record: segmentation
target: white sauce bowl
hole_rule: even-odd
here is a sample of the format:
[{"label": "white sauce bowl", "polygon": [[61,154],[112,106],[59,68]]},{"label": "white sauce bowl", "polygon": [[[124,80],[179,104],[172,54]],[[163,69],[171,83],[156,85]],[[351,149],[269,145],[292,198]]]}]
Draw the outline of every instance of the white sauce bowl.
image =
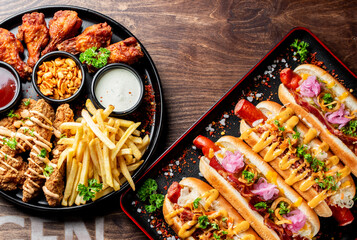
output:
[{"label": "white sauce bowl", "polygon": [[95,75],[91,87],[91,91],[94,101],[99,107],[104,108],[108,107],[109,105],[113,105],[115,107],[112,115],[122,116],[133,112],[138,108],[143,98],[144,92],[144,85],[139,74],[131,67],[127,65],[118,63],[114,63],[102,68]]}]

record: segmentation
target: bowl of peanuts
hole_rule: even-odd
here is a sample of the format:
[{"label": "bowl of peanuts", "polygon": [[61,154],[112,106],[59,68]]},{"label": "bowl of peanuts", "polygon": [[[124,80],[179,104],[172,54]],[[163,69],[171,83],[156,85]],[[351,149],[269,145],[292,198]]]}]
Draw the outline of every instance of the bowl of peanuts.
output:
[{"label": "bowl of peanuts", "polygon": [[69,53],[61,51],[55,51],[47,54],[40,58],[33,69],[32,78],[32,83],[37,93],[43,98],[50,102],[57,103],[59,104],[72,101],[79,96],[84,85],[85,77],[85,72],[83,67],[79,60],[73,55]]}]

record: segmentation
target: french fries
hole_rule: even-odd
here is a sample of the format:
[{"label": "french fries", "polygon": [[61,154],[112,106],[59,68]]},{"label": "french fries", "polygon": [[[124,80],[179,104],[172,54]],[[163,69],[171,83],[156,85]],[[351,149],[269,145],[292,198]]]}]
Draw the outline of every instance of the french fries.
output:
[{"label": "french fries", "polygon": [[[66,163],[66,185],[62,205],[67,206],[84,204],[90,199],[94,201],[99,198],[113,191],[119,190],[124,182],[128,181],[133,190],[135,190],[134,182],[131,175],[144,161],[141,159],[150,142],[149,136],[140,137],[141,133],[138,129],[140,122],[136,123],[132,121],[110,117],[109,116],[114,109],[113,105],[103,110],[104,109],[96,109],[88,98],[86,105],[87,110],[83,109],[81,117],[72,123],[63,123],[60,129],[70,129],[74,136],[68,138],[62,138],[57,143],[67,145],[66,149],[60,157],[59,166]],[[84,195],[78,187],[85,188],[87,192]],[[94,187],[89,184],[95,185]]]}]

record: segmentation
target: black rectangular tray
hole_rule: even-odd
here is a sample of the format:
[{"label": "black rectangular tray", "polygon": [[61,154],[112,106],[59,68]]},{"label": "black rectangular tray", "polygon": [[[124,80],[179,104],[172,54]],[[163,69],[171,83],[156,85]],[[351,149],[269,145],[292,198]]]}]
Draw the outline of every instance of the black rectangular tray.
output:
[{"label": "black rectangular tray", "polygon": [[[167,194],[167,188],[174,181],[179,181],[185,177],[194,177],[205,180],[199,172],[198,162],[201,154],[200,150],[196,150],[192,143],[193,139],[199,134],[208,137],[214,141],[219,139],[223,135],[239,136],[239,120],[233,113],[234,107],[239,99],[244,98],[251,100],[254,105],[263,100],[271,100],[281,103],[278,98],[277,92],[280,82],[279,77],[279,70],[288,67],[294,68],[300,64],[300,60],[294,58],[290,45],[296,38],[309,43],[309,51],[315,55],[307,61],[316,64],[320,64],[339,79],[348,88],[356,95],[357,85],[357,76],[353,73],[309,30],[301,27],[293,29],[261,60],[239,81],[208,111],[155,161],[137,183],[138,188],[148,177],[156,180],[158,184],[158,193]],[[175,234],[165,222],[161,211],[159,210],[152,214],[146,213],[144,206],[132,190],[128,190],[121,197],[121,208],[150,239],[174,239]],[[354,239],[357,235],[357,220],[346,227],[338,227],[336,221],[332,218],[320,218],[321,228],[316,239]],[[357,219],[357,209],[356,204],[351,211]]]}]

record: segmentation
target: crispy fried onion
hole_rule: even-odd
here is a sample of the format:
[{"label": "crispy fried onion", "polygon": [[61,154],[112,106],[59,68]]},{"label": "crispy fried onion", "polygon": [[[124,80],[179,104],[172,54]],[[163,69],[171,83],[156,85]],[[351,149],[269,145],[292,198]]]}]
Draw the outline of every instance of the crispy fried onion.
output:
[{"label": "crispy fried onion", "polygon": [[274,218],[274,223],[277,225],[288,224],[292,224],[292,221],[284,218],[281,216],[279,212],[281,208],[277,206],[282,202],[283,202],[287,204],[288,206],[285,208],[291,209],[292,203],[290,200],[285,197],[278,197],[272,204],[271,209],[275,211],[274,212],[276,218]]},{"label": "crispy fried onion", "polygon": [[[318,95],[317,99],[318,103],[319,103],[322,110],[326,112],[333,112],[339,109],[340,109],[341,103],[339,101],[335,101],[337,100],[330,102],[332,103],[324,104],[323,96],[327,93],[326,92],[322,92]],[[330,109],[327,107],[331,105],[336,105],[331,109]],[[333,97],[334,99],[334,96],[331,92],[331,94]]]},{"label": "crispy fried onion", "polygon": [[351,119],[357,118],[357,109],[355,110],[353,110],[350,114],[350,116],[345,115],[344,117]]},{"label": "crispy fried onion", "polygon": [[244,178],[244,175],[240,175],[242,176],[237,180],[243,183],[247,186],[249,186],[253,185],[258,176],[258,171],[257,173],[256,167],[251,164],[247,164],[244,169],[246,171],[253,173],[254,175],[253,179],[249,180],[251,179],[248,180]]}]

